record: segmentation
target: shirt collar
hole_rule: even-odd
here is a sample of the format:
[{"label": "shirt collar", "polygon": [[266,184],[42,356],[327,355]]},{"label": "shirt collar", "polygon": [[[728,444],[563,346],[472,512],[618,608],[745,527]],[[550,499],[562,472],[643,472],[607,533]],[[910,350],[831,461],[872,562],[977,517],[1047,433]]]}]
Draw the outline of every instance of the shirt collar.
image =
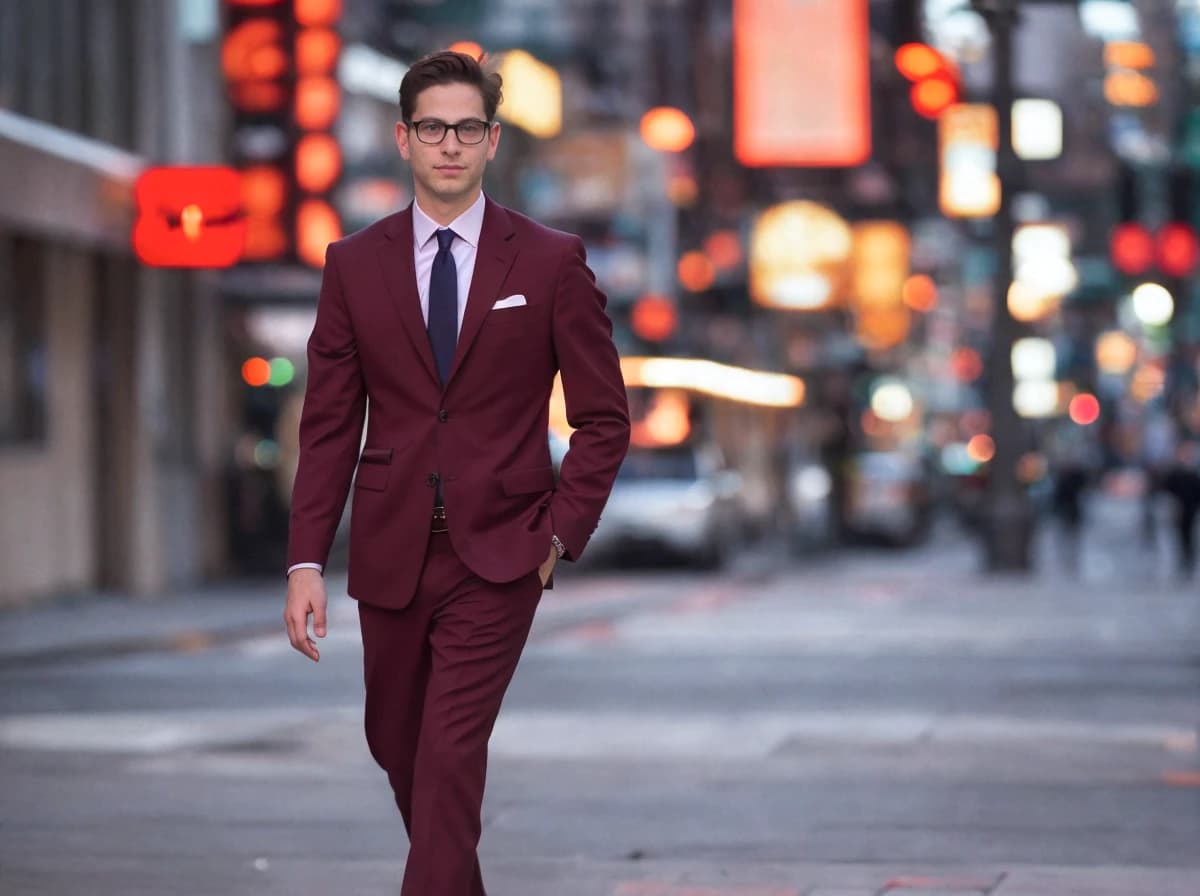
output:
[{"label": "shirt collar", "polygon": [[[449,225],[458,237],[477,250],[481,233],[486,203],[482,190],[475,202]],[[428,216],[421,208],[415,198],[413,204],[413,228],[415,245],[417,249],[424,247],[441,226]]]}]

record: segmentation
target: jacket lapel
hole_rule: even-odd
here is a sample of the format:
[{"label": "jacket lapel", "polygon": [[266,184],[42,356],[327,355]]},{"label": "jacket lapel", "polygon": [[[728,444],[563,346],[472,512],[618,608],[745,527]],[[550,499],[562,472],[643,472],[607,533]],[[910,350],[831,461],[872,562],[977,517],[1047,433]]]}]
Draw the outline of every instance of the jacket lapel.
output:
[{"label": "jacket lapel", "polygon": [[[512,238],[514,234],[510,219],[504,208],[487,199],[482,229],[467,304],[452,366],[447,383],[451,382],[461,366],[486,318],[511,267],[518,251]],[[411,242],[411,212],[409,220]],[[420,321],[419,309],[416,315]]]},{"label": "jacket lapel", "polygon": [[412,205],[396,214],[385,232],[387,239],[377,248],[377,255],[390,298],[390,305],[398,314],[416,353],[436,384],[439,380],[431,346],[421,311],[414,267]]}]

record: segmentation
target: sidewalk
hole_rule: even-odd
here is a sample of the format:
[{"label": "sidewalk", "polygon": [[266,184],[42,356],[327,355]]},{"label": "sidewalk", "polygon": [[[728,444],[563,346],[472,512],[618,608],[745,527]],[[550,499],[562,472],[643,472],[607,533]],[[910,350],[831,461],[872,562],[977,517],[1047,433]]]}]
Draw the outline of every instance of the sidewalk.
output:
[{"label": "sidewalk", "polygon": [[[0,611],[0,668],[63,660],[110,656],[153,650],[190,650],[278,631],[283,636],[282,614],[286,589],[282,580],[223,585],[190,590],[167,597],[142,600],[114,594],[86,594],[68,597],[44,605]],[[344,578],[330,582],[330,594],[345,594]]]}]

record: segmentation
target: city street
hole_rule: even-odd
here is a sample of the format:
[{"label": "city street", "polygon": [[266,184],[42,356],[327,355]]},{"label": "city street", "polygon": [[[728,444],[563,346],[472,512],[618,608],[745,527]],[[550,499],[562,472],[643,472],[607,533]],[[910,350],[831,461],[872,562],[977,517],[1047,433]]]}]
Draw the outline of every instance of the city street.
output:
[{"label": "city street", "polygon": [[[1103,505],[1087,540],[1082,580],[1049,569],[1030,580],[982,579],[965,536],[947,525],[915,552],[862,550],[785,561],[765,551],[716,576],[680,571],[564,570],[541,606],[535,631],[495,733],[481,853],[491,896],[867,896],[880,893],[1023,896],[1197,896],[1200,892],[1200,584],[1176,586],[1135,536],[1136,506]],[[42,894],[395,894],[406,844],[383,777],[367,755],[359,723],[361,684],[354,605],[337,600],[320,666],[307,663],[265,627],[278,608],[265,590],[248,616],[262,620],[221,638],[177,637],[176,649],[52,650],[0,665],[0,891],[7,896]]]}]

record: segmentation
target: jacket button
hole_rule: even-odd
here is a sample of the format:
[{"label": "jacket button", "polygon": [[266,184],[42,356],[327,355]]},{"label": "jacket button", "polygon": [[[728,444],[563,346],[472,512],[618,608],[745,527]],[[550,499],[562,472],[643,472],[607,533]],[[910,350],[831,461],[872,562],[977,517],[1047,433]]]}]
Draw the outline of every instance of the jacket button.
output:
[{"label": "jacket button", "polygon": [[441,409],[438,413],[438,418],[439,422],[443,423],[447,422],[449,418],[449,414],[447,410]]},{"label": "jacket button", "polygon": [[439,479],[438,474],[434,473],[430,473],[427,477],[427,485],[432,488],[436,487],[438,483]]}]

